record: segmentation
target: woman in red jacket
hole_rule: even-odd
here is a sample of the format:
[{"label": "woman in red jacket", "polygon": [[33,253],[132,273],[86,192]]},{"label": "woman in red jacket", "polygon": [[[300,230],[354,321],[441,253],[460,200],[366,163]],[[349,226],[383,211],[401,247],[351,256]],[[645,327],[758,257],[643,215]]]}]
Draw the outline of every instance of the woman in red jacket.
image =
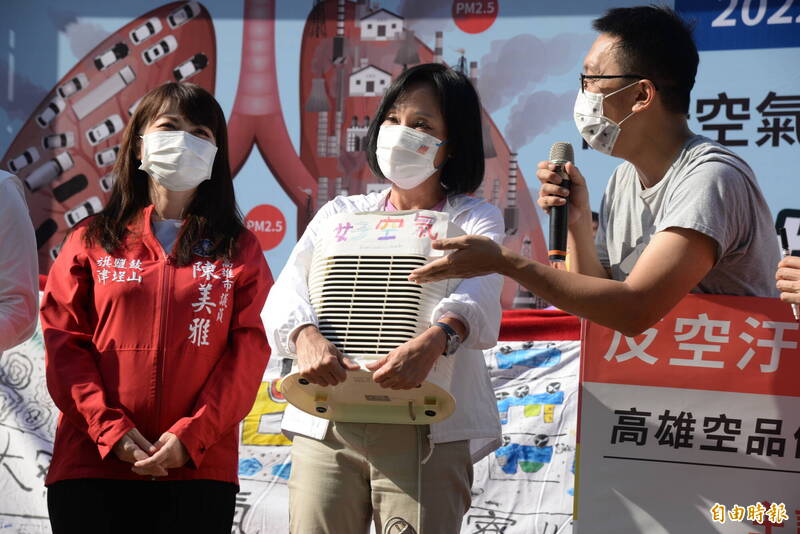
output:
[{"label": "woman in red jacket", "polygon": [[62,413],[47,478],[49,510],[53,532],[231,532],[238,480],[238,424],[251,407],[270,353],[259,314],[273,281],[257,239],[244,227],[236,205],[228,159],[226,123],[222,111],[212,95],[194,84],[166,83],[144,96],[123,134],[114,174],[118,177],[105,210],[77,227],[68,237],[51,269],[40,310],[47,357],[46,370],[49,392]]}]

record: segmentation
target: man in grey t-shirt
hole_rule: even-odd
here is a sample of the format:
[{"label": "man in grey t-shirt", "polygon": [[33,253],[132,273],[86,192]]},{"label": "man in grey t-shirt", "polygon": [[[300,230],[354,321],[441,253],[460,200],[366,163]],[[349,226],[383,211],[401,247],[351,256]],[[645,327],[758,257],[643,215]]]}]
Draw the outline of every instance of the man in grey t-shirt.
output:
[{"label": "man in grey t-shirt", "polygon": [[620,165],[611,177],[602,201],[596,246],[599,262],[607,269],[614,280],[625,280],[654,235],[672,228],[689,229],[713,239],[715,263],[692,291],[701,293],[766,296],[778,296],[772,274],[779,259],[779,252],[770,213],[750,167],[731,151],[703,136],[693,135],[686,142],[663,178],[653,186],[646,188],[641,187],[636,167],[627,162]]},{"label": "man in grey t-shirt", "polygon": [[689,27],[670,8],[646,6],[612,9],[593,23],[600,34],[586,56],[574,110],[575,124],[585,141],[595,150],[624,159],[611,178],[603,200],[595,247],[586,181],[571,163],[565,165],[572,189],[564,189],[552,163],[540,161],[537,176],[542,183],[538,203],[544,210],[569,203],[568,240],[570,272],[546,267],[475,235],[435,242],[434,247],[459,250],[412,273],[411,279],[422,282],[454,277],[466,278],[496,271],[509,276],[557,307],[632,336],[641,333],[660,319],[690,291],[736,295],[777,296],[774,279],[778,249],[768,209],[750,168],[732,152],[688,130],[687,116],[699,58]]}]

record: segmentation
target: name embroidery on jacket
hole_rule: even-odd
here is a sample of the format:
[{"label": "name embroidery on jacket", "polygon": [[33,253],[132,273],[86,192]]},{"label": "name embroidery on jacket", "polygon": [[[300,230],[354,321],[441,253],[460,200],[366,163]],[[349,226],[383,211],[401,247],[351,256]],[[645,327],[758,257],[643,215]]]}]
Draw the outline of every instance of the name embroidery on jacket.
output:
[{"label": "name embroidery on jacket", "polygon": [[[188,341],[196,346],[209,346],[208,336],[215,310],[217,323],[223,322],[224,313],[229,303],[229,295],[234,283],[233,264],[227,261],[223,262],[218,275],[216,265],[209,261],[197,261],[192,266],[192,278],[198,281],[199,298],[191,305],[194,315],[188,327],[189,332]],[[222,291],[218,300],[214,301],[212,295],[215,280],[221,280]]]},{"label": "name embroidery on jacket", "polygon": [[142,280],[141,275],[141,260],[135,259],[118,258],[107,255],[96,260],[97,267],[96,272],[98,283],[105,285],[109,282],[119,282],[123,283],[130,282],[135,282],[141,284]]}]

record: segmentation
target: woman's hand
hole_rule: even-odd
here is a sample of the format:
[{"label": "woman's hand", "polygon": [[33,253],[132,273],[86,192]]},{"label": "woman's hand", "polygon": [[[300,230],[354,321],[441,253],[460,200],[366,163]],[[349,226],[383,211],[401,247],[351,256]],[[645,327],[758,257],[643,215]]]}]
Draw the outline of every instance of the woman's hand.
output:
[{"label": "woman's hand", "polygon": [[308,325],[299,331],[295,341],[299,371],[309,382],[323,386],[334,386],[346,380],[346,370],[359,370],[360,366],[348,358],[343,356],[336,346],[325,338],[314,325]]},{"label": "woman's hand", "polygon": [[588,189],[585,179],[577,168],[570,162],[564,166],[571,183],[569,190],[559,185],[563,178],[557,173],[553,172],[556,165],[548,161],[542,161],[538,163],[537,177],[541,183],[537,204],[548,214],[553,206],[565,205],[569,201],[568,223],[571,227],[585,217],[591,218],[591,212]]},{"label": "woman's hand", "polygon": [[132,471],[141,475],[166,476],[167,469],[181,467],[189,460],[189,456],[184,446],[176,435],[166,431],[156,442],[154,446],[157,450],[152,456],[135,462]]},{"label": "woman's hand", "polygon": [[[134,464],[148,459],[157,452],[157,448],[152,444],[135,428],[128,432],[116,442],[112,449],[114,453],[121,461]],[[135,467],[132,469],[139,474],[155,476],[165,476],[167,473],[165,469],[159,465],[155,465],[148,469],[139,470]]]},{"label": "woman's hand", "polygon": [[777,281],[776,286],[781,292],[780,299],[786,303],[800,304],[800,257],[790,256],[786,256],[779,262],[777,271],[775,276]]},{"label": "woman's hand", "polygon": [[411,389],[420,385],[427,377],[437,358],[443,354],[447,340],[446,334],[442,328],[433,326],[420,335],[404,343],[379,360],[366,365],[369,370],[374,371],[372,379],[382,387],[392,389]]}]

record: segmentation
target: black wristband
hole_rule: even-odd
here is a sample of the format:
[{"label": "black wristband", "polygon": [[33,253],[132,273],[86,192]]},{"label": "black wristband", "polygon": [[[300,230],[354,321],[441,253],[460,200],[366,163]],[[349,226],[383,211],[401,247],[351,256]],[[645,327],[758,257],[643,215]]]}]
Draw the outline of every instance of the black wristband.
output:
[{"label": "black wristband", "polygon": [[443,322],[437,321],[432,325],[442,328],[446,335],[446,345],[443,354],[446,356],[454,353],[460,345],[461,339],[457,332],[449,325]]},{"label": "black wristband", "polygon": [[434,326],[438,326],[444,330],[448,337],[456,336],[458,335],[456,331],[449,325],[443,322],[439,321],[438,321],[434,323]]}]

